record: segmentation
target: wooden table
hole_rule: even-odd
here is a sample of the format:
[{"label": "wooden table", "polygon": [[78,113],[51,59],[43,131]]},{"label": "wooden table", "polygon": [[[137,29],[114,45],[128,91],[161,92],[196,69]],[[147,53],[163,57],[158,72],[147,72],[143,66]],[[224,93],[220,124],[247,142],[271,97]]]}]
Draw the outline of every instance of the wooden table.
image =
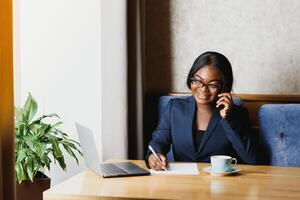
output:
[{"label": "wooden table", "polygon": [[[280,200],[285,199],[300,199],[300,168],[284,167],[259,166],[249,165],[236,165],[243,170],[240,174],[232,176],[210,176],[201,170],[209,164],[199,162],[198,167],[200,175],[155,175],[135,177],[105,178],[105,179],[98,176],[91,171],[87,170],[59,184],[44,192],[44,200],[87,200],[110,199],[166,199],[220,199],[224,200],[245,199],[253,200],[260,199],[276,199]],[[142,167],[146,168],[144,161],[140,161],[134,160],[133,162]]]}]

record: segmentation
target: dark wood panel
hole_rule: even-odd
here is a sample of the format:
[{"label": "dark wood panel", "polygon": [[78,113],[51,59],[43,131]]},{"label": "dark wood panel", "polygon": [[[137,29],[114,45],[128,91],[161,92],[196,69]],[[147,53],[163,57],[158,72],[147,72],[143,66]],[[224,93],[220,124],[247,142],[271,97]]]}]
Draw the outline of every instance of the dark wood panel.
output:
[{"label": "dark wood panel", "polygon": [[300,103],[300,95],[280,95],[260,94],[235,94],[235,96],[238,96],[241,100],[242,98],[244,106],[248,109],[251,122],[254,127],[259,127],[259,122],[258,115],[259,109],[262,105],[267,104],[276,104],[295,103]]},{"label": "dark wood panel", "polygon": [[[273,104],[294,103],[300,103],[300,95],[286,95],[288,94],[283,95],[263,94],[233,94],[233,96],[236,96],[243,100],[243,102],[244,106],[248,109],[251,122],[254,128],[255,127],[259,127],[258,112],[260,107],[265,104]],[[192,94],[190,93],[159,93],[162,95],[183,96],[187,95],[187,96]]]}]

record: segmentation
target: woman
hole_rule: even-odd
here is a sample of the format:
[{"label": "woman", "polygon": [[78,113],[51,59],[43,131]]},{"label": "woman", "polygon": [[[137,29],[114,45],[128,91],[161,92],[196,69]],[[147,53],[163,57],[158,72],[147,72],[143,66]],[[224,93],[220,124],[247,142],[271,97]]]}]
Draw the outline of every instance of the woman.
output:
[{"label": "woman", "polygon": [[156,170],[163,170],[167,165],[166,154],[169,152],[171,144],[175,161],[194,162],[209,162],[212,155],[229,155],[238,159],[238,163],[256,164],[256,156],[253,139],[250,132],[251,128],[247,110],[242,107],[234,105],[230,93],[232,86],[233,78],[231,64],[225,56],[216,52],[206,52],[199,56],[195,61],[188,75],[186,83],[189,88],[192,92],[192,96],[185,99],[171,99],[154,133],[150,142],[151,147],[157,152],[162,162],[158,161],[153,154],[149,151],[146,157],[147,166]]}]

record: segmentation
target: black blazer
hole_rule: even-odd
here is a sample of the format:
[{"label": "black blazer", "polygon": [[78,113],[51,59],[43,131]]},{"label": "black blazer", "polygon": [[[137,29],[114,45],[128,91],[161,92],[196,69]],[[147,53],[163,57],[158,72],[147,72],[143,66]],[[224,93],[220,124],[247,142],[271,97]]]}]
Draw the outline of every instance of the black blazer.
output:
[{"label": "black blazer", "polygon": [[[171,143],[175,161],[194,162],[210,162],[210,156],[217,155],[229,155],[238,159],[238,163],[256,164],[256,154],[254,140],[251,134],[251,128],[248,115],[248,111],[244,108],[240,106],[234,106],[230,115],[225,120],[220,116],[220,112],[217,108],[213,113],[198,149],[194,148],[192,135],[193,127],[193,123],[196,107],[195,97],[191,96],[185,99],[171,99],[168,104],[166,109],[160,121],[158,126],[154,132],[150,144],[156,151],[165,155],[169,152]],[[148,158],[151,154],[151,152],[147,152],[146,161],[147,165]]]}]

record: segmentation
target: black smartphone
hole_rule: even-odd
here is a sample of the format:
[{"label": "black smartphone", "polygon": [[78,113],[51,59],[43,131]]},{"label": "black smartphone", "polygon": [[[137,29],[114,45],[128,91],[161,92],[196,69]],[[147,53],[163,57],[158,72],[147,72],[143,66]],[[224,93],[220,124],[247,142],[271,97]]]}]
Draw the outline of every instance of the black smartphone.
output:
[{"label": "black smartphone", "polygon": [[[219,91],[218,95],[224,93],[225,91],[225,84],[222,84],[220,92]],[[224,105],[220,105],[217,109],[222,110],[224,107]],[[217,97],[214,103],[216,106],[217,104],[216,103],[220,98],[221,97]]]}]

